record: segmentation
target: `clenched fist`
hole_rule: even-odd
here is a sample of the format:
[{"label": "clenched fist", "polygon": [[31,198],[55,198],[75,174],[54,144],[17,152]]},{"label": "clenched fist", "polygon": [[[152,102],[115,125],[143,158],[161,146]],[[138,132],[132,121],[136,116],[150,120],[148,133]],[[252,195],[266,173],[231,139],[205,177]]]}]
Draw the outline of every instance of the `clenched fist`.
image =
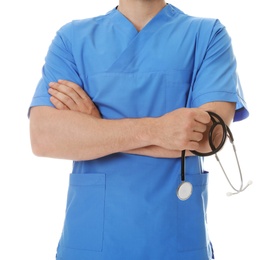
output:
[{"label": "clenched fist", "polygon": [[210,121],[210,117],[208,113],[202,109],[198,108],[180,108],[164,115],[156,119],[156,123],[155,127],[156,135],[155,134],[156,140],[155,139],[156,145],[172,150],[196,150],[199,148],[200,144],[204,137],[204,133],[206,132],[208,125]]}]

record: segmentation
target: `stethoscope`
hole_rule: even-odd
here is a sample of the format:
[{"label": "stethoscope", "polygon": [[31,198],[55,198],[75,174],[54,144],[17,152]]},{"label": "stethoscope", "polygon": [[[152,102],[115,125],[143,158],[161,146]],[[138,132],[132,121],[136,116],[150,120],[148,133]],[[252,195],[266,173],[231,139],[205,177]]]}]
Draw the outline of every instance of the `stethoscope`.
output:
[{"label": "stethoscope", "polygon": [[[245,190],[248,186],[252,184],[252,181],[250,181],[244,186],[242,173],[239,161],[234,143],[233,135],[229,127],[225,124],[223,120],[220,116],[213,112],[207,111],[208,115],[209,114],[213,124],[210,128],[208,138],[209,144],[212,151],[205,153],[201,153],[193,150],[192,153],[196,155],[201,157],[206,156],[215,155],[216,160],[218,161],[223,172],[228,182],[233,190],[233,192],[228,192],[227,194],[228,196],[237,194]],[[240,179],[240,187],[238,188],[234,187],[227,175],[225,170],[220,161],[217,153],[223,146],[228,136],[233,148],[235,156],[239,171]],[[181,156],[181,182],[177,189],[177,195],[179,199],[183,201],[188,199],[192,195],[193,187],[190,182],[186,181],[185,170],[185,150],[183,150]],[[217,147],[213,144],[213,133],[216,127],[222,127],[222,137],[221,141]]]}]

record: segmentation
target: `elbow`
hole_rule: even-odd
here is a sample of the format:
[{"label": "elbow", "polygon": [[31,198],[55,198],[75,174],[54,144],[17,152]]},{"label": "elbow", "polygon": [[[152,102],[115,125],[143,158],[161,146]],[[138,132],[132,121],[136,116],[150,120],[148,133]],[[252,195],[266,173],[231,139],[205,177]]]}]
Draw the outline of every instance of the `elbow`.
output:
[{"label": "elbow", "polygon": [[31,109],[34,111],[31,111],[30,116],[30,123],[29,127],[30,133],[30,141],[31,147],[33,154],[39,157],[47,157],[49,148],[48,149],[49,144],[47,134],[47,128],[42,116],[35,110],[37,109]]},{"label": "elbow", "polygon": [[46,147],[43,141],[46,138],[37,130],[33,128],[35,127],[31,125],[30,128],[30,139],[32,152],[35,156],[42,157],[47,157]]},{"label": "elbow", "polygon": [[45,149],[37,142],[32,140],[34,139],[32,137],[31,140],[31,146],[32,152],[35,156],[42,157],[46,157]]}]

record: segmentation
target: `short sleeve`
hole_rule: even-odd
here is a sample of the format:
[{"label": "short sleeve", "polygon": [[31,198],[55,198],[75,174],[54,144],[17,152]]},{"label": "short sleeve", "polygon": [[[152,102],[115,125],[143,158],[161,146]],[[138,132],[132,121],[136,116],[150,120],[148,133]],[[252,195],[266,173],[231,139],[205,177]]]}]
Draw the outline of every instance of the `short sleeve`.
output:
[{"label": "short sleeve", "polygon": [[[224,26],[217,20],[213,23],[213,27],[210,31],[210,36],[204,32],[199,35],[198,40],[199,55],[196,58],[195,64],[198,64],[198,68],[196,68],[196,74],[192,90],[191,103],[191,107],[197,107],[209,102],[221,101],[230,102],[236,102],[236,112],[234,117],[234,121],[238,121],[246,118],[249,114],[237,72],[237,66],[231,43],[231,39],[228,34]],[[205,30],[204,26],[201,30]]]},{"label": "short sleeve", "polygon": [[72,47],[73,32],[72,23],[68,23],[59,29],[49,48],[45,59],[45,63],[42,69],[42,76],[38,83],[33,97],[31,103],[30,107],[37,106],[53,106],[50,100],[50,96],[48,93],[48,84],[51,82],[55,82],[60,79],[68,80],[76,83],[82,86],[82,82],[79,76],[73,55]]}]

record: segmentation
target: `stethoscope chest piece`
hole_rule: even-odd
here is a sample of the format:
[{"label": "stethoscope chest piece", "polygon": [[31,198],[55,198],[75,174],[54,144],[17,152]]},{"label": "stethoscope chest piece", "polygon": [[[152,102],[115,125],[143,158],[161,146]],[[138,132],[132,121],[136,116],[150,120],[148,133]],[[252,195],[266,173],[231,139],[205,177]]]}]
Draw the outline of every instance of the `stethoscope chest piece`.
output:
[{"label": "stethoscope chest piece", "polygon": [[184,201],[188,199],[189,199],[192,194],[193,187],[191,183],[189,182],[183,181],[185,182],[181,182],[181,183],[178,187],[177,192],[177,196],[180,200]]}]

